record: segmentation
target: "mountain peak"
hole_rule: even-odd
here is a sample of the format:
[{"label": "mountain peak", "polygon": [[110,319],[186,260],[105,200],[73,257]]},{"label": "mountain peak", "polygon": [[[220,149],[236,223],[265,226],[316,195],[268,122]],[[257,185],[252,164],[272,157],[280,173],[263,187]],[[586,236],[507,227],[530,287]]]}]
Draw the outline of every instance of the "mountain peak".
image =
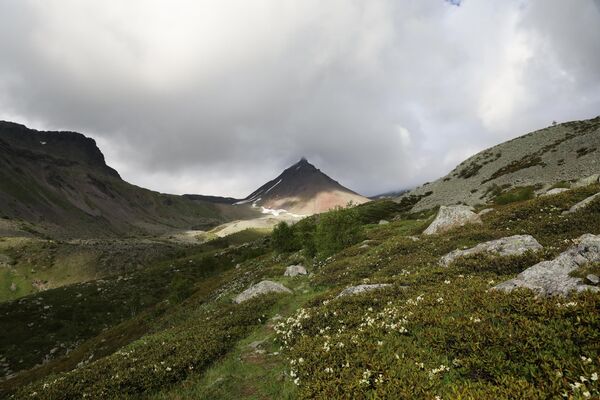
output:
[{"label": "mountain peak", "polygon": [[325,174],[308,161],[305,156],[299,161],[286,169],[278,176],[265,184],[237,204],[251,204],[256,207],[260,206],[266,209],[284,209],[290,212],[301,214],[311,214],[323,212],[336,206],[344,206],[350,201],[357,204],[367,201],[367,199],[346,188]]}]

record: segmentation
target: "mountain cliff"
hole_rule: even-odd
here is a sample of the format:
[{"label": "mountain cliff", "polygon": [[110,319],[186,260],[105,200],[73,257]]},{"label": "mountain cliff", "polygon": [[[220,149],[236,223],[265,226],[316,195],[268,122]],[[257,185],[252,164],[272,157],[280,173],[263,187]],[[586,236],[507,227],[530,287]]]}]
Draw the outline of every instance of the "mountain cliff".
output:
[{"label": "mountain cliff", "polygon": [[198,229],[211,227],[229,219],[228,213],[240,214],[234,207],[190,199],[179,196],[158,193],[132,185],[122,180],[117,172],[106,164],[103,155],[92,138],[73,132],[46,132],[33,130],[21,125],[9,122],[0,122],[0,231],[7,233],[15,231],[27,231],[51,236],[66,237],[143,234],[157,234],[176,229]]}]

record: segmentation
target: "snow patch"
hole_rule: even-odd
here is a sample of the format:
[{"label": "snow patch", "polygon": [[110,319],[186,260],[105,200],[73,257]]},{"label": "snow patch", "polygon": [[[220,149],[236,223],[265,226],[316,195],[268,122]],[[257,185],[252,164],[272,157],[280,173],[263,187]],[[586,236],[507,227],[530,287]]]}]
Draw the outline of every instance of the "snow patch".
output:
[{"label": "snow patch", "polygon": [[40,141],[41,146],[42,145],[46,145],[48,143],[44,141]]},{"label": "snow patch", "polygon": [[280,183],[282,182],[282,179],[281,179],[278,181],[272,186],[268,189],[266,190],[265,194],[268,193]]}]

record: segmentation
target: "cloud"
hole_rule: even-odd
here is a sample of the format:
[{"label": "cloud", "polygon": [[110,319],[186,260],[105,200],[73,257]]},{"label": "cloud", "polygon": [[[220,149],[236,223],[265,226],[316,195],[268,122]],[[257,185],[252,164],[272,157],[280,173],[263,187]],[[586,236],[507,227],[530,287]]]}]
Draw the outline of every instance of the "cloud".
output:
[{"label": "cloud", "polygon": [[108,161],[133,183],[166,192],[244,196],[303,155],[344,184],[367,195],[412,186],[445,174],[464,156],[552,122],[596,116],[600,107],[600,10],[597,1],[566,2],[482,1],[355,1],[279,0],[165,1],[8,0],[0,4],[0,118],[15,119],[41,129],[72,129],[96,138]]}]

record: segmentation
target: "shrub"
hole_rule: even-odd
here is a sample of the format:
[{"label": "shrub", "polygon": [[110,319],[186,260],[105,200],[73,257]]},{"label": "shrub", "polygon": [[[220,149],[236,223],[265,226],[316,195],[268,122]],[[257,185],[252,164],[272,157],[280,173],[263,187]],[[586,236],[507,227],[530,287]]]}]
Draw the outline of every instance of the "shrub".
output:
[{"label": "shrub", "polygon": [[360,217],[357,210],[349,206],[346,208],[339,207],[320,216],[316,229],[315,238],[316,248],[320,256],[327,257],[359,241],[362,235]]},{"label": "shrub", "polygon": [[272,234],[271,241],[273,249],[279,252],[289,252],[297,250],[300,248],[297,241],[295,237],[293,228],[289,226],[286,222],[282,221],[274,227]]},{"label": "shrub", "polygon": [[528,200],[534,198],[534,189],[531,185],[526,187],[518,187],[501,194],[500,194],[493,199],[494,203],[501,205],[507,204],[520,201]]},{"label": "shrub", "polygon": [[178,303],[184,300],[192,294],[193,292],[194,283],[191,279],[187,278],[180,274],[176,274],[172,280],[169,286],[169,301],[172,303]]}]

